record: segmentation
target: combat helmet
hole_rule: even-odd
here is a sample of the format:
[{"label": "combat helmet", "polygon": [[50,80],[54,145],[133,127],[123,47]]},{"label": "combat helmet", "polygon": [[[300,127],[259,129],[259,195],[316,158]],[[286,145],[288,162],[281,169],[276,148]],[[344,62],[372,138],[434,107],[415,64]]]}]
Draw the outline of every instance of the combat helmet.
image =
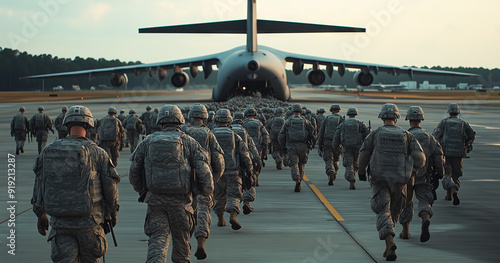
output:
[{"label": "combat helmet", "polygon": [[94,127],[94,121],[93,116],[91,112],[88,108],[84,106],[77,105],[69,108],[67,113],[66,114],[62,124],[66,126],[72,125],[77,123],[81,124],[85,124],[82,126]]},{"label": "combat helmet", "polygon": [[208,112],[205,106],[201,104],[197,103],[192,106],[188,114],[188,118],[193,118],[208,119]]},{"label": "combat helmet", "polygon": [[325,113],[325,109],[323,108],[319,108],[317,111],[318,114],[323,113]]},{"label": "combat helmet", "polygon": [[108,110],[108,114],[113,113],[113,114],[117,114],[117,109],[114,107],[110,107]]},{"label": "combat helmet", "polygon": [[383,119],[396,119],[401,117],[397,105],[391,103],[387,103],[383,105],[383,106],[380,113],[379,112],[378,118]]},{"label": "combat helmet", "polygon": [[148,109],[148,111],[152,109],[152,107],[148,105],[146,108],[147,111]]},{"label": "combat helmet", "polygon": [[137,112],[133,109],[131,109],[130,111],[129,109],[129,114],[134,114]]},{"label": "combat helmet", "polygon": [[22,112],[26,111],[25,110],[25,107],[23,106],[24,107],[20,107],[19,111]]},{"label": "combat helmet", "polygon": [[181,111],[178,106],[174,105],[165,105],[160,108],[158,115],[158,118],[156,122],[156,124],[165,124],[169,123],[180,124],[184,124],[185,122],[183,115]]},{"label": "combat helmet", "polygon": [[452,103],[448,105],[447,113],[456,114],[460,114],[460,109],[458,105],[459,104],[453,103]]},{"label": "combat helmet", "polygon": [[358,115],[358,110],[354,107],[350,107],[347,111],[347,113],[345,113],[349,116],[350,115]]},{"label": "combat helmet", "polygon": [[44,107],[43,106],[39,106],[38,109],[38,111],[44,111]]},{"label": "combat helmet", "polygon": [[63,112],[67,112],[68,108],[67,106],[63,106],[61,110]]},{"label": "combat helmet", "polygon": [[120,111],[121,115],[123,113],[125,113],[125,111],[126,110],[122,109]]},{"label": "combat helmet", "polygon": [[234,120],[240,120],[244,118],[244,114],[240,111],[236,111],[238,112],[235,112],[234,116]]},{"label": "combat helmet", "polygon": [[331,104],[330,111],[336,110],[339,110],[340,112],[341,108],[340,105],[336,104],[333,104],[332,106]]},{"label": "combat helmet", "polygon": [[275,109],[275,114],[280,115],[284,113],[284,109],[281,107],[279,107]]},{"label": "combat helmet", "polygon": [[302,113],[302,108],[300,104],[296,103],[297,104],[293,104],[292,107],[292,112],[298,112]]},{"label": "combat helmet", "polygon": [[423,121],[424,119],[424,113],[423,109],[419,106],[412,106],[408,109],[407,114],[405,120],[411,120],[409,121],[415,120],[419,120]]},{"label": "combat helmet", "polygon": [[220,109],[215,113],[215,117],[214,118],[216,122],[225,123],[229,123],[233,121],[233,119],[229,110],[227,109]]},{"label": "combat helmet", "polygon": [[247,108],[244,113],[245,117],[250,116],[256,116],[257,114],[256,110],[252,107],[248,108]]}]

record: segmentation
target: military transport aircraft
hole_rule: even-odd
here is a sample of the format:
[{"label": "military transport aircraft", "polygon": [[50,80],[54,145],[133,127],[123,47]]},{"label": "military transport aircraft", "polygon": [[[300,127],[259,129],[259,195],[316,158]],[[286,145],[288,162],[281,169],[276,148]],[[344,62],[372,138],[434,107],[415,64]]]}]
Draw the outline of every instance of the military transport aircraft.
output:
[{"label": "military transport aircraft", "polygon": [[212,99],[216,101],[222,101],[234,95],[257,92],[275,97],[281,100],[287,100],[291,98],[290,90],[287,81],[285,69],[286,63],[292,63],[293,74],[299,75],[303,70],[305,64],[313,66],[307,74],[307,81],[314,86],[321,85],[325,80],[325,74],[320,66],[324,68],[329,77],[332,77],[334,68],[342,78],[346,69],[355,69],[359,70],[354,76],[355,82],[361,86],[369,86],[373,81],[373,74],[383,72],[395,75],[406,74],[412,79],[414,74],[474,77],[478,75],[463,73],[393,66],[349,61],[296,54],[285,52],[268,47],[257,45],[257,33],[314,33],[337,32],[366,32],[364,28],[336,26],[277,21],[265,20],[258,20],[256,13],[256,0],[248,0],[247,20],[239,20],[147,28],[139,29],[139,33],[206,33],[229,34],[247,34],[247,46],[241,46],[221,53],[185,59],[138,65],[50,74],[31,76],[23,78],[51,78],[69,76],[89,76],[89,80],[96,75],[111,75],[111,84],[116,87],[124,87],[128,81],[127,74],[135,74],[148,73],[152,77],[157,75],[160,81],[165,79],[168,71],[173,70],[171,81],[174,86],[178,88],[186,86],[189,82],[189,75],[182,70],[188,67],[192,78],[197,76],[199,67],[202,67],[205,79],[212,73],[212,66],[216,65],[218,69],[217,83],[212,92]]}]

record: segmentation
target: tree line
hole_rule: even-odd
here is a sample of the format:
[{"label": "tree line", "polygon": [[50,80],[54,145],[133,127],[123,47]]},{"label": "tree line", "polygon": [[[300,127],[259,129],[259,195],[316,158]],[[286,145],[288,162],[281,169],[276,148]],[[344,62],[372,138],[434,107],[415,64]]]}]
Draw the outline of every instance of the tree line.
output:
[{"label": "tree line", "polygon": [[[0,47],[0,91],[17,91],[52,90],[52,87],[63,86],[67,91],[73,85],[78,85],[83,90],[87,90],[91,87],[102,88],[110,87],[110,77],[97,77],[90,80],[86,77],[76,77],[54,78],[44,80],[36,79],[27,79],[21,80],[20,77],[25,76],[73,71],[102,68],[141,64],[141,61],[129,62],[123,62],[117,59],[113,60],[75,57],[74,59],[62,58],[48,54],[34,55],[16,50]],[[414,80],[420,83],[426,80],[433,84],[445,84],[449,87],[454,87],[459,83],[482,84],[487,88],[500,85],[500,69],[472,68],[466,68],[432,67],[432,69],[479,74],[480,78],[445,77],[439,76],[415,76]],[[148,74],[136,75],[128,75],[129,82],[127,86],[128,89],[166,89],[171,88],[170,73],[162,83],[156,78],[151,78]],[[325,85],[338,85],[350,88],[357,87],[353,80],[354,71],[346,71],[345,75],[341,78],[335,71],[332,78],[326,77]],[[374,83],[397,84],[401,81],[407,81],[411,79],[406,75],[394,76],[385,73],[381,73],[374,76]],[[204,85],[212,88],[216,83],[218,70],[214,70],[208,79],[204,79],[202,74],[195,79],[191,78],[189,88],[193,86]],[[307,69],[297,76],[287,69],[288,84],[307,84],[306,75]]]}]

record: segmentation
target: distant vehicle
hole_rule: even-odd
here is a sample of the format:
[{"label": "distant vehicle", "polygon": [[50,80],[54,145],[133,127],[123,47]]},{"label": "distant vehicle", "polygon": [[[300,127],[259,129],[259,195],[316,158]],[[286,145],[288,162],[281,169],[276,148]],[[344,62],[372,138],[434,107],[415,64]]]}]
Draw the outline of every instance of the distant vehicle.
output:
[{"label": "distant vehicle", "polygon": [[176,88],[175,91],[178,92],[182,92],[185,90],[182,88]]},{"label": "distant vehicle", "polygon": [[81,90],[79,86],[80,85],[72,85],[72,89],[75,91],[80,91]]},{"label": "distant vehicle", "polygon": [[493,90],[500,90],[500,87],[499,86],[495,86],[494,85]]},{"label": "distant vehicle", "polygon": [[55,91],[62,91],[65,89],[61,86],[55,86],[57,87],[53,87],[52,90]]},{"label": "distant vehicle", "polygon": [[96,88],[92,86],[91,88],[90,86],[90,91],[95,91],[96,89]]}]

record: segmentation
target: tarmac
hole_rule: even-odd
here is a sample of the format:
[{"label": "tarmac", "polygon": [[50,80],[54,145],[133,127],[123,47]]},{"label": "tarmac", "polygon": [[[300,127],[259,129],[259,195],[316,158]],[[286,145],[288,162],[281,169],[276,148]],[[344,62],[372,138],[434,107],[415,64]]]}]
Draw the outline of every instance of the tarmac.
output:
[{"label": "tarmac", "polygon": [[[342,163],[334,186],[328,186],[323,162],[316,149],[311,150],[306,168],[307,179],[302,185],[302,192],[295,193],[289,167],[277,171],[270,154],[262,171],[253,213],[246,215],[241,214],[238,218],[243,227],[236,232],[229,227],[216,227],[216,217],[213,213],[211,234],[206,244],[208,256],[203,262],[277,262],[296,263],[335,262],[383,262],[384,241],[379,240],[375,224],[376,218],[370,207],[371,190],[368,182],[356,182],[357,190],[348,190],[349,183],[343,178],[344,170]],[[372,130],[383,124],[376,116],[385,102],[397,103],[403,116],[397,124],[404,128],[410,127],[403,118],[409,106],[421,104],[426,114],[422,127],[431,132],[446,115],[446,108],[449,102],[460,103],[463,117],[476,130],[477,136],[470,158],[464,160],[464,174],[460,191],[461,205],[455,206],[444,200],[445,191],[440,187],[437,199],[433,206],[434,212],[430,227],[431,239],[426,243],[419,242],[421,220],[416,216],[410,225],[411,239],[405,240],[398,238],[402,226],[396,225],[397,262],[498,262],[498,256],[500,228],[499,218],[500,184],[498,155],[500,151],[500,119],[497,107],[484,104],[480,101],[410,100],[367,99],[350,96],[316,94],[292,90],[295,101],[301,101],[314,111],[321,107],[328,110],[332,103],[339,103],[342,108],[341,114],[345,114],[348,107],[356,106],[360,113],[358,119],[371,124]],[[83,105],[89,107],[96,118],[103,118],[110,105],[127,111],[133,107],[140,116],[148,104],[154,108],[177,101],[179,106],[186,106],[198,101],[207,101],[211,94],[180,94],[162,97],[156,96],[47,102],[8,103],[0,103],[0,129],[4,135],[0,140],[0,146],[4,171],[0,179],[0,225],[0,262],[50,262],[50,244],[46,242],[47,238],[38,233],[36,227],[37,218],[32,211],[30,201],[35,177],[32,168],[37,155],[36,142],[27,143],[24,154],[16,155],[14,161],[9,154],[15,154],[15,140],[9,136],[11,120],[21,106],[26,106],[28,119],[35,113],[38,106],[43,105],[48,115],[54,120],[59,114],[62,106]],[[119,247],[115,247],[109,234],[106,262],[144,262],[147,254],[147,238],[143,229],[147,204],[137,202],[138,194],[134,192],[128,180],[130,149],[125,147],[118,162],[117,170],[121,176],[119,187],[121,207],[115,231]],[[15,185],[11,183],[10,194],[8,174],[13,172],[8,165],[15,162]],[[195,256],[196,240],[192,238],[191,262],[198,262]],[[49,134],[49,143],[55,141],[56,135]]]}]

